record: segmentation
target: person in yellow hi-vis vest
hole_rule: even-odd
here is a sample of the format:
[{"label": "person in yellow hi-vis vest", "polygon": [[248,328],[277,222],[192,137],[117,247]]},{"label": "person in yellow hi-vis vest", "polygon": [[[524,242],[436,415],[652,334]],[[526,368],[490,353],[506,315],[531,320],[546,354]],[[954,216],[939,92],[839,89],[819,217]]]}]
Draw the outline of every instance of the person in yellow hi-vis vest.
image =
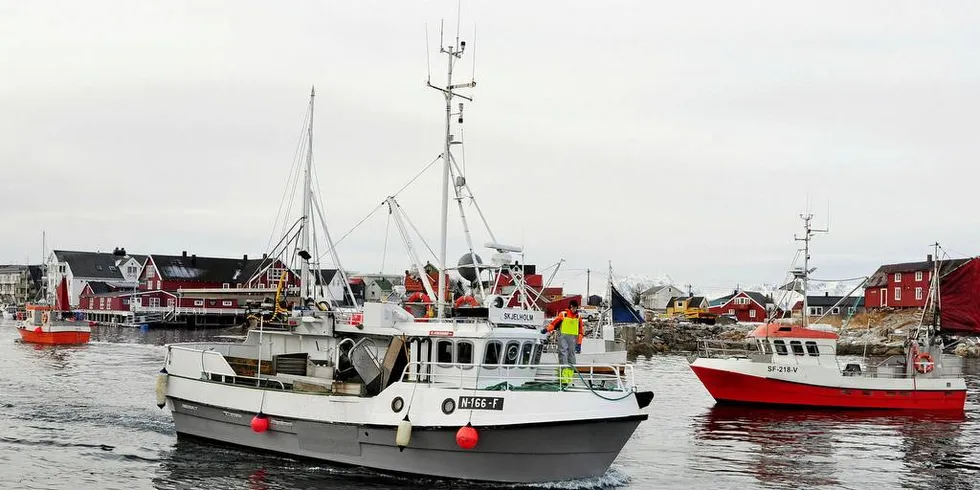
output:
[{"label": "person in yellow hi-vis vest", "polygon": [[578,304],[577,300],[571,300],[567,309],[560,312],[549,324],[547,329],[549,333],[555,329],[559,328],[558,343],[558,355],[561,366],[561,377],[563,382],[570,383],[572,374],[567,366],[574,366],[576,362],[576,354],[577,346],[581,344],[584,334],[584,324],[578,313]]}]

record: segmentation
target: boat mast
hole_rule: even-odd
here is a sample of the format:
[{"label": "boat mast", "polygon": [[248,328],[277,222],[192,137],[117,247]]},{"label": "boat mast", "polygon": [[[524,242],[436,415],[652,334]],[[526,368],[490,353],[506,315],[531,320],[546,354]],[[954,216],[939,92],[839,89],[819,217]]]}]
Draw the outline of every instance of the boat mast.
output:
[{"label": "boat mast", "polygon": [[813,271],[809,267],[809,244],[814,233],[827,233],[828,229],[814,229],[811,227],[812,213],[800,214],[800,218],[804,221],[804,228],[805,232],[802,238],[794,236],[795,241],[804,241],[804,263],[802,271],[799,276],[802,280],[803,297],[802,324],[804,328],[808,328],[808,274]]},{"label": "boat mast", "polygon": [[448,209],[451,157],[450,149],[453,139],[451,132],[452,106],[454,96],[469,101],[473,99],[459,94],[453,91],[459,88],[468,88],[476,86],[474,81],[453,85],[452,79],[455,60],[460,59],[466,45],[465,41],[459,41],[458,31],[455,45],[447,46],[442,45],[442,35],[440,41],[440,53],[447,54],[447,80],[445,88],[434,86],[430,80],[426,82],[427,86],[443,93],[445,100],[445,133],[443,155],[441,225],[441,233],[439,263],[439,275],[438,296],[435,300],[437,304],[437,318],[445,318],[445,298],[447,285],[446,264],[448,229]]},{"label": "boat mast", "polygon": [[304,171],[303,208],[302,227],[300,237],[301,262],[300,267],[300,301],[302,302],[313,295],[308,291],[312,288],[310,279],[309,248],[311,243],[312,225],[312,169],[313,147],[313,126],[315,87],[311,87],[309,111],[307,157]]}]

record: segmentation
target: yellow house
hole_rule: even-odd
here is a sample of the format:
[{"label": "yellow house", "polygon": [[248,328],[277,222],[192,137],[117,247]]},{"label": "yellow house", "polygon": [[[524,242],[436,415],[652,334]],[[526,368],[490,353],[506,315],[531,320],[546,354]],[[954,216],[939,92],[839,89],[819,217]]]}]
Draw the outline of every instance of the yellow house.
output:
[{"label": "yellow house", "polygon": [[666,313],[668,317],[686,316],[687,317],[696,317],[701,314],[707,313],[709,304],[704,297],[696,296],[691,297],[672,297],[668,304]]}]

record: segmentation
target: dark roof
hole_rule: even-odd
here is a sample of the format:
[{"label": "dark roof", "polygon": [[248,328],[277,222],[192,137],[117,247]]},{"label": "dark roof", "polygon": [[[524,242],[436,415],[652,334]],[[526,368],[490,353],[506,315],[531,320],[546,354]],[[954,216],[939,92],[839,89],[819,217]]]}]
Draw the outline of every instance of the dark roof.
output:
[{"label": "dark roof", "polygon": [[67,263],[75,277],[80,278],[100,278],[116,280],[124,280],[124,278],[116,265],[116,260],[122,257],[109,253],[53,250],[53,252],[59,262],[63,262]]},{"label": "dark roof", "polygon": [[735,297],[743,293],[756,303],[765,308],[767,304],[772,303],[771,299],[761,293],[750,291],[738,291],[738,292],[721,297],[710,301],[710,306],[720,306],[725,304],[732,300]]},{"label": "dark roof", "polygon": [[102,281],[90,281],[86,284],[92,289],[93,294],[103,294],[112,292],[117,289]]},{"label": "dark roof", "polygon": [[707,303],[705,297],[699,296],[694,296],[689,299],[688,305],[699,305]]},{"label": "dark roof", "polygon": [[[914,262],[882,265],[869,279],[865,288],[883,286],[888,284],[888,275],[895,273],[906,272],[931,271],[934,266],[934,262],[928,261],[923,261],[919,262]],[[971,258],[965,258],[961,259],[939,260],[940,277],[944,276],[964,264],[971,260]]]},{"label": "dark roof", "polygon": [[[817,295],[815,296],[808,296],[807,299],[808,306],[828,307],[832,307],[843,299],[845,300],[838,306],[843,307],[864,307],[864,296],[853,296],[849,297],[841,296]],[[794,306],[794,310],[798,307],[802,307],[802,301],[798,301]]]},{"label": "dark roof", "polygon": [[388,280],[384,278],[376,278],[374,281],[382,291],[391,291],[393,287],[392,283]]},{"label": "dark roof", "polygon": [[268,259],[245,260],[241,258],[227,258],[205,257],[193,255],[163,255],[151,254],[149,257],[153,262],[161,278],[165,280],[222,283],[245,282],[252,274],[244,274],[249,270],[256,272],[260,265],[273,263]]},{"label": "dark roof", "polygon": [[320,269],[318,274],[314,272],[315,279],[317,285],[321,285],[328,284],[331,282],[338,271],[337,269]]}]

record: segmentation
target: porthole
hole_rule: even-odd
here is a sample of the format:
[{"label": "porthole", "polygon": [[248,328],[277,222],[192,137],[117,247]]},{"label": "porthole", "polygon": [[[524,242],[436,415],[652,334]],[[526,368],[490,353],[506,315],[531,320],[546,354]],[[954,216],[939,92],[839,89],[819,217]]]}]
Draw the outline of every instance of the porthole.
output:
[{"label": "porthole", "polygon": [[442,404],[442,410],[444,414],[449,415],[453,413],[456,409],[456,405],[455,401],[451,398],[446,398]]},{"label": "porthole", "polygon": [[404,406],[404,402],[402,398],[400,397],[396,397],[392,400],[391,405],[391,409],[396,413],[400,412],[403,408]]}]

